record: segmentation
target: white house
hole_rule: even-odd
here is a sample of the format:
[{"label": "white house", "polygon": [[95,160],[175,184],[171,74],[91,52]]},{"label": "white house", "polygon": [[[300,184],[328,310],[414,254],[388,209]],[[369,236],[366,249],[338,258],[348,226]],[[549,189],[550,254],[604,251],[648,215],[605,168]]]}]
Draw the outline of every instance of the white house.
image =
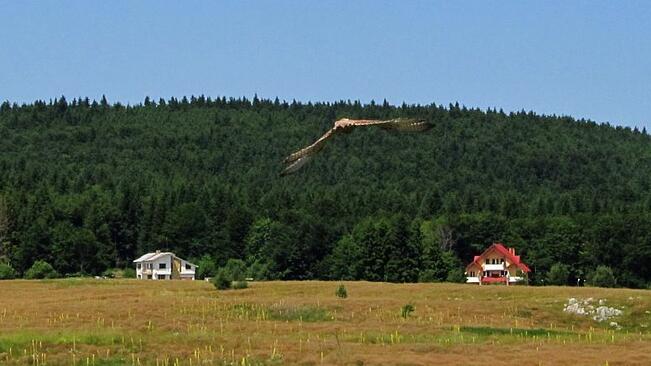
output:
[{"label": "white house", "polygon": [[170,279],[195,280],[196,265],[178,257],[174,253],[157,250],[156,252],[148,253],[133,261],[136,265],[136,279],[170,280]]}]

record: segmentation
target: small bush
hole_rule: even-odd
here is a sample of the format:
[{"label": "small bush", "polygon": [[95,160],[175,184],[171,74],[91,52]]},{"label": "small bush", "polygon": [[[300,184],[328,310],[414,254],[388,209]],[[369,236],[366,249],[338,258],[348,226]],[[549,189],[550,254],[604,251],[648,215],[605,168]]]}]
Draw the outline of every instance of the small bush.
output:
[{"label": "small bush", "polygon": [[16,277],[16,273],[12,266],[7,263],[0,263],[0,280],[6,280],[13,279]]},{"label": "small bush", "polygon": [[405,304],[401,309],[401,317],[405,318],[405,319],[409,317],[411,314],[411,313],[415,311],[415,307],[412,304],[408,303],[409,304]]},{"label": "small bush", "polygon": [[569,266],[561,263],[554,263],[547,274],[547,279],[546,283],[550,285],[566,286],[568,282],[570,274]]},{"label": "small bush", "polygon": [[465,276],[464,271],[460,268],[452,268],[448,273],[448,275],[446,279],[447,282],[460,283],[464,283],[467,281],[467,277]]},{"label": "small bush", "polygon": [[616,280],[613,272],[611,268],[607,266],[598,266],[595,270],[590,277],[590,283],[592,286],[603,287],[616,287]]},{"label": "small bush", "polygon": [[226,271],[227,276],[233,281],[242,281],[245,279],[246,271],[246,266],[244,261],[238,259],[234,259],[230,258],[222,269]]},{"label": "small bush", "polygon": [[254,261],[249,267],[247,272],[249,277],[250,277],[257,281],[260,280],[264,280],[269,278],[269,264],[258,260]]},{"label": "small bush", "polygon": [[212,282],[215,287],[219,290],[223,290],[230,289],[232,281],[226,270],[225,271],[223,268],[218,270],[217,274],[213,277]]},{"label": "small bush", "polygon": [[430,269],[426,269],[422,271],[419,274],[418,282],[424,283],[439,282],[440,276],[440,275],[437,270]]},{"label": "small bush", "polygon": [[198,265],[196,274],[198,279],[204,279],[208,277],[211,278],[215,276],[217,271],[217,266],[215,260],[209,255],[205,255],[198,260],[197,265]]},{"label": "small bush", "polygon": [[122,269],[120,268],[116,268],[108,269],[103,272],[102,272],[101,276],[107,278],[134,278],[136,277],[136,273],[135,269],[129,267],[129,268]]},{"label": "small bush", "polygon": [[32,266],[32,267],[27,270],[25,274],[25,279],[50,279],[59,277],[58,273],[50,264],[45,261],[41,260],[37,260]]},{"label": "small bush", "polygon": [[347,290],[344,284],[340,284],[335,293],[337,297],[344,299],[347,298]]},{"label": "small bush", "polygon": [[107,278],[114,278],[119,277],[119,275],[115,273],[119,270],[115,269],[108,269],[103,272],[102,272],[101,276]]},{"label": "small bush", "polygon": [[136,270],[132,268],[125,268],[122,272],[122,277],[125,278],[136,278]]}]

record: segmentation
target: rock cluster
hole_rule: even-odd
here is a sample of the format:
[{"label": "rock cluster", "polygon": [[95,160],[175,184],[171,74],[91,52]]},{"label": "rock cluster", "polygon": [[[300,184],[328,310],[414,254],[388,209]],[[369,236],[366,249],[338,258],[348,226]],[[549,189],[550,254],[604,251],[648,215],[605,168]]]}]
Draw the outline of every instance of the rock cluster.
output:
[{"label": "rock cluster", "polygon": [[[572,314],[586,316],[592,316],[592,319],[599,322],[603,322],[615,317],[623,314],[622,310],[612,307],[605,306],[606,300],[604,299],[599,299],[596,307],[592,304],[594,301],[593,297],[581,300],[574,298],[569,298],[567,304],[565,304],[563,311]],[[610,325],[619,329],[619,325],[615,322],[610,322]]]}]

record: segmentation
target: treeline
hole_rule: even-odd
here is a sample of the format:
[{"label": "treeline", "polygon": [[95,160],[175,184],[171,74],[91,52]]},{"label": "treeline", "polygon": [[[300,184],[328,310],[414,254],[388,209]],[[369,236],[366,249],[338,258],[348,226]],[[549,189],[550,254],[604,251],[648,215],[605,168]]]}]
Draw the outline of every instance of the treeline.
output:
[{"label": "treeline", "polygon": [[[346,101],[331,103],[289,103],[277,100],[209,98],[199,97],[142,102],[134,106],[85,99],[38,101],[28,105],[0,104],[0,257],[22,275],[38,260],[48,261],[60,274],[99,274],[109,268],[131,266],[132,259],[155,249],[172,250],[180,256],[221,266],[231,258],[242,259],[259,277],[284,279],[343,278],[384,281],[459,280],[464,265],[495,240],[514,247],[532,269],[531,282],[540,283],[554,263],[568,265],[571,283],[587,276],[600,265],[611,267],[620,286],[647,287],[651,279],[651,184],[651,139],[646,131],[530,112],[507,113],[490,109],[485,111],[457,106],[368,104]],[[283,157],[317,138],[338,118],[389,118],[398,116],[427,118],[435,127],[425,134],[403,134],[367,129],[336,138],[315,161],[293,176],[279,177]]]}]

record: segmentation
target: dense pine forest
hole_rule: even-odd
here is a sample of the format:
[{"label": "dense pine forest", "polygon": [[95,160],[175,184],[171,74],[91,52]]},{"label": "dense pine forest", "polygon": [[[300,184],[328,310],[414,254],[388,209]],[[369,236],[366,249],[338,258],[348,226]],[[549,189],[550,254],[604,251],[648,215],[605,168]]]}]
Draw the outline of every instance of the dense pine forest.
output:
[{"label": "dense pine forest", "polygon": [[[108,269],[130,267],[132,259],[155,249],[170,250],[199,264],[203,275],[211,275],[230,259],[242,259],[252,277],[263,279],[359,279],[400,282],[459,280],[465,264],[495,240],[514,247],[533,271],[529,277],[531,284],[545,284],[550,268],[560,266],[570,271],[561,281],[576,285],[576,278],[589,278],[598,266],[610,266],[619,286],[648,287],[651,281],[651,139],[647,132],[565,117],[464,108],[459,106],[366,104],[347,101],[314,104],[274,100],[210,98],[200,97],[151,101],[134,106],[85,99],[40,101],[25,106],[5,102],[0,108],[0,258],[22,276],[37,259],[47,261],[62,275],[99,274]],[[339,118],[387,118],[399,116],[425,118],[433,123],[433,129],[423,134],[394,133],[378,129],[360,130],[333,140],[312,163],[294,175],[279,177],[283,157],[315,140]]]}]

